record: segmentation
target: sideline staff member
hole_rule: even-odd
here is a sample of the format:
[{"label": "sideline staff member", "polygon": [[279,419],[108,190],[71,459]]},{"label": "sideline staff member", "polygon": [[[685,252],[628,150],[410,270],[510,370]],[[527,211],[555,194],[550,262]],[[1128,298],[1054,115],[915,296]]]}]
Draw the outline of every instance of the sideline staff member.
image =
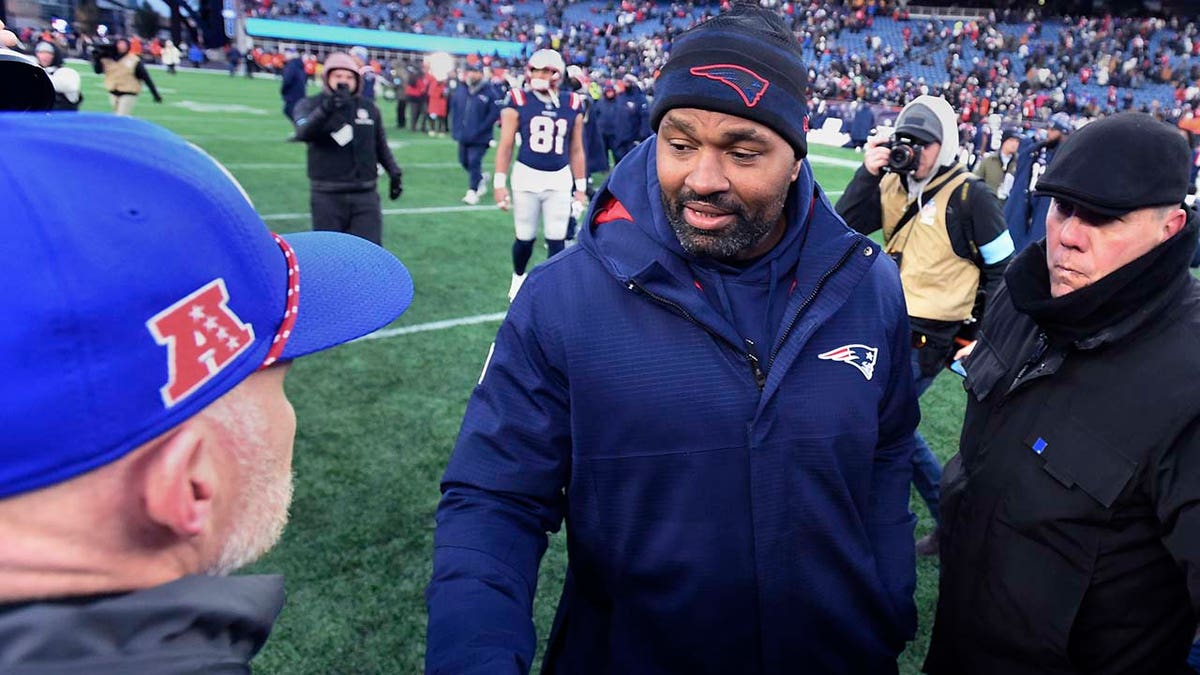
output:
[{"label": "sideline staff member", "polygon": [[1187,193],[1188,148],[1176,130],[1144,113],[1124,113],[1089,124],[1068,138],[1038,184],[1038,195],[1052,198],[1045,238],[1014,257],[966,364],[968,401],[960,448],[961,471],[947,469],[943,505],[940,594],[926,671],[933,674],[1068,673],[1173,675],[1191,672],[1184,665],[1200,611],[1200,396],[1196,395],[1200,372],[1200,284],[1187,270],[1197,235],[1197,216],[1180,207]]},{"label": "sideline staff member", "polygon": [[377,187],[377,165],[381,165],[390,177],[389,198],[396,201],[402,194],[402,172],[389,149],[381,115],[374,102],[359,95],[361,78],[357,61],[347,53],[336,52],[327,57],[324,67],[322,92],[304,99],[295,108],[295,139],[307,143],[307,170],[310,181],[310,209],[314,229],[347,232],[380,244],[382,237],[382,212]]}]

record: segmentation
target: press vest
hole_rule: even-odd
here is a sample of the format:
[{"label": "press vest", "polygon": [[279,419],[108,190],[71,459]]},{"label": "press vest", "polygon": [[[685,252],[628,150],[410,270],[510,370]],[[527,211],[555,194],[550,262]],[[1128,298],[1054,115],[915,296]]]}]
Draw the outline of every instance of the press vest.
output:
[{"label": "press vest", "polygon": [[114,61],[112,66],[104,68],[104,86],[107,91],[131,94],[140,94],[142,85],[136,76],[136,69],[139,62],[139,57],[131,52],[121,58]]},{"label": "press vest", "polygon": [[971,175],[961,168],[936,178],[924,188],[925,195],[937,191],[901,228],[900,220],[909,206],[908,193],[897,174],[888,173],[880,183],[883,233],[887,252],[900,262],[900,274],[909,316],[940,321],[961,321],[970,318],[980,278],[979,269],[973,261],[959,257],[954,251],[948,231],[947,206],[952,198],[961,204]]}]

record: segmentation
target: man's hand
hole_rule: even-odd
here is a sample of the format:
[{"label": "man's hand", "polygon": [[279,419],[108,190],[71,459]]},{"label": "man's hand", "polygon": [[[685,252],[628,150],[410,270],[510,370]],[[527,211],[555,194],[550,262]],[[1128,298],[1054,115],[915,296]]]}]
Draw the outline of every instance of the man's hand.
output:
[{"label": "man's hand", "polygon": [[399,199],[403,192],[402,177],[402,171],[397,170],[397,172],[390,175],[389,198],[393,201]]},{"label": "man's hand", "polygon": [[586,210],[587,198],[586,192],[575,190],[571,207],[571,216],[578,219]]},{"label": "man's hand", "polygon": [[864,166],[872,176],[879,176],[884,166],[887,165],[891,149],[882,145],[889,141],[891,137],[881,136],[875,136],[868,140],[864,152]]},{"label": "man's hand", "polygon": [[956,352],[954,356],[954,360],[960,360],[964,359],[972,353],[978,341],[971,341]]},{"label": "man's hand", "polygon": [[160,104],[163,103],[163,98],[158,93],[154,93],[153,95],[153,99],[156,104]]},{"label": "man's hand", "polygon": [[15,48],[20,44],[16,34],[12,31],[6,30],[3,21],[0,21],[0,47],[11,48]]},{"label": "man's hand", "polygon": [[494,187],[493,190],[494,200],[497,206],[504,211],[508,211],[511,205],[508,187]]}]

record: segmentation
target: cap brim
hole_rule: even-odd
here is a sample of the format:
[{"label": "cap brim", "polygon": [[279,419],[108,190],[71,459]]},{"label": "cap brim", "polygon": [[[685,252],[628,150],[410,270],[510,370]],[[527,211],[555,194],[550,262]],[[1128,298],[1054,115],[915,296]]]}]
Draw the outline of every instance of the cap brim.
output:
[{"label": "cap brim", "polygon": [[50,77],[35,59],[4,48],[0,48],[0,110],[20,112],[50,110],[54,104],[55,91]]},{"label": "cap brim", "polygon": [[304,232],[282,236],[294,251],[299,267],[300,296],[296,321],[280,359],[292,359],[341,344],[370,333],[386,325],[402,314],[411,304],[414,289],[411,276],[402,263],[388,251],[364,239],[352,235],[333,232]]},{"label": "cap brim", "polygon": [[1040,186],[1032,192],[1035,196],[1055,198],[1061,202],[1077,205],[1088,211],[1110,218],[1120,217],[1138,208],[1116,208],[1095,203],[1086,199],[1082,199],[1065,191],[1061,191],[1054,188],[1044,189]]},{"label": "cap brim", "polygon": [[925,144],[939,143],[940,139],[923,130],[918,130],[910,128],[898,129],[893,134],[898,137],[907,137]]}]

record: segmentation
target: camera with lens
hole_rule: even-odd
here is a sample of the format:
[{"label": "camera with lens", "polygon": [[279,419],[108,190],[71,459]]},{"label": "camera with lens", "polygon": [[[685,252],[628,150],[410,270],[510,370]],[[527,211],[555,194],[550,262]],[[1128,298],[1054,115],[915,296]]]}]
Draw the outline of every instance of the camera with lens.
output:
[{"label": "camera with lens", "polygon": [[91,52],[93,59],[98,60],[107,58],[115,60],[117,57],[117,53],[115,44],[107,43],[98,43],[93,46]]},{"label": "camera with lens", "polygon": [[907,138],[894,138],[880,145],[889,148],[889,155],[887,164],[882,168],[885,171],[901,174],[915,173],[920,163],[921,153],[924,148],[923,144],[917,144]]}]

